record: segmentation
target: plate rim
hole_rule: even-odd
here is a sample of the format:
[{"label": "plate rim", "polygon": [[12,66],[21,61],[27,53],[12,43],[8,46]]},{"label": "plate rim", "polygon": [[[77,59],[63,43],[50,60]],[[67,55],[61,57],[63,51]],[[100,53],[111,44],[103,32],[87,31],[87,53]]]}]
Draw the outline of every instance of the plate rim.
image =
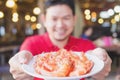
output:
[{"label": "plate rim", "polygon": [[[43,76],[39,74],[34,71],[34,73],[37,73],[35,74],[29,72],[31,71],[26,70],[25,67],[30,67],[30,65],[34,63],[34,60],[36,56],[33,56],[33,57],[28,64],[22,64],[22,68],[24,72],[34,77],[43,78],[43,79],[47,79],[50,80],[48,79],[53,80],[58,80],[58,79],[59,78],[59,80],[65,80],[68,79],[66,80],[73,79],[71,80],[75,79],[79,79],[89,77],[93,75],[94,75],[102,70],[104,66],[104,62],[101,60],[96,56],[92,55],[88,53],[85,53],[85,54],[88,58],[89,60],[91,57],[91,59],[94,63],[94,65],[90,72],[86,74],[84,75],[79,76],[65,77],[53,77],[51,76],[52,77],[44,76]],[[97,70],[99,71],[95,71],[95,72],[91,74],[89,73],[94,69],[96,61],[96,60],[92,60],[94,59],[93,58],[98,60],[97,61],[99,61],[101,63],[101,67]],[[79,53],[80,55],[81,52],[75,52],[75,51],[73,52],[78,54]],[[33,70],[35,69],[33,68],[32,68]],[[99,63],[97,63],[97,64],[98,64]]]}]

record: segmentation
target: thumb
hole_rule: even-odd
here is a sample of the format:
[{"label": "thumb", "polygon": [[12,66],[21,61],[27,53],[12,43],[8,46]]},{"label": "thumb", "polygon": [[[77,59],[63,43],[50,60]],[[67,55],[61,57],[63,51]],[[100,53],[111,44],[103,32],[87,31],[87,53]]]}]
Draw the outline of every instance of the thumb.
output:
[{"label": "thumb", "polygon": [[107,52],[103,49],[101,48],[97,48],[89,52],[91,54],[96,56],[100,59],[104,61],[106,61],[107,57]]},{"label": "thumb", "polygon": [[22,64],[24,64],[22,63],[26,64],[31,60],[33,56],[32,56],[31,52],[24,50],[22,51],[20,51],[18,57],[19,62]]}]

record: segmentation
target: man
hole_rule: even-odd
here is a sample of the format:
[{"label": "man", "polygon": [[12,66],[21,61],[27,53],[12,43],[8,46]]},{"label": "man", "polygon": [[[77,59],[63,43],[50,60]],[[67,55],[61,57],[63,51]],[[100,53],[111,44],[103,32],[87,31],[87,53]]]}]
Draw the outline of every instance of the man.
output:
[{"label": "man", "polygon": [[[68,50],[79,51],[83,51],[85,52],[89,50],[90,53],[97,56],[99,58],[105,62],[105,66],[103,70],[99,73],[93,76],[92,77],[97,80],[97,79],[102,80],[107,76],[110,71],[111,67],[111,60],[109,56],[107,54],[105,50],[98,48],[95,49],[95,45],[90,41],[89,40],[79,39],[72,36],[71,35],[72,32],[74,28],[76,18],[75,14],[74,5],[74,0],[47,0],[45,3],[45,14],[42,16],[42,20],[45,27],[47,31],[48,32],[42,35],[38,35],[30,37],[29,37],[25,40],[21,46],[20,50],[22,50],[19,52],[9,60],[10,67],[10,71],[12,74],[14,78],[14,79],[19,80],[33,80],[33,77],[24,73],[21,67],[21,64],[24,63],[28,63],[34,55],[36,55],[40,53],[45,52],[56,51],[62,48],[64,48]],[[40,79],[34,78],[34,80],[42,80]]]}]

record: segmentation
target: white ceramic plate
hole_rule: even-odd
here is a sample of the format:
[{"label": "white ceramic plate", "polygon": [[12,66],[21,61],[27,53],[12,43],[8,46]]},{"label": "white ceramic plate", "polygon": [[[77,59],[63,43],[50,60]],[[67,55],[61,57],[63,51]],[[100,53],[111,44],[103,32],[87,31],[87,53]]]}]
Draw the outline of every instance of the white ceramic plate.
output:
[{"label": "white ceramic plate", "polygon": [[[85,55],[89,58],[88,59],[93,61],[94,63],[94,65],[90,72],[86,74],[81,76],[76,76],[78,77],[74,76],[76,77],[51,77],[43,76],[35,72],[34,67],[33,69],[33,65],[35,61],[34,62],[35,58],[34,56],[33,59],[27,64],[23,64],[22,67],[24,71],[25,72],[30,75],[34,77],[42,78],[46,80],[79,80],[83,78],[89,77],[101,71],[102,70],[104,66],[104,62],[96,57],[96,56],[91,55],[86,53]],[[78,54],[76,53],[80,54],[80,52],[74,52],[74,53]]]}]

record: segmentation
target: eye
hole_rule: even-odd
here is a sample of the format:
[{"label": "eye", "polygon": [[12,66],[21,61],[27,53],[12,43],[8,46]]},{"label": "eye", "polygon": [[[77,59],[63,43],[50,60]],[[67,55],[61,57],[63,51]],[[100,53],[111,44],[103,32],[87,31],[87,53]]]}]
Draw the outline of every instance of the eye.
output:
[{"label": "eye", "polygon": [[58,19],[56,18],[51,19],[54,21],[55,21]]},{"label": "eye", "polygon": [[71,18],[67,16],[68,17],[64,17],[64,20],[69,20]]},{"label": "eye", "polygon": [[63,18],[67,20],[71,18],[68,17]]}]

